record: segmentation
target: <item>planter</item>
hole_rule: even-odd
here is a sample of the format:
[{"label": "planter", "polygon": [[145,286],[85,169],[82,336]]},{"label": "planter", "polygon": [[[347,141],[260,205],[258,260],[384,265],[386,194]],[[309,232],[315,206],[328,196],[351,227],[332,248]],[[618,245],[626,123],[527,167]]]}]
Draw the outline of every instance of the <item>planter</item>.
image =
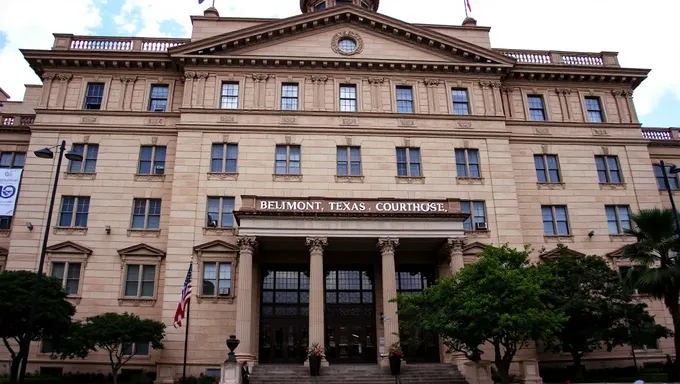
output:
[{"label": "planter", "polygon": [[309,360],[310,376],[319,376],[322,358],[319,356],[312,356],[308,358],[310,359]]},{"label": "planter", "polygon": [[401,363],[401,357],[399,356],[390,356],[389,359],[390,369],[391,373],[393,376],[400,375]]}]

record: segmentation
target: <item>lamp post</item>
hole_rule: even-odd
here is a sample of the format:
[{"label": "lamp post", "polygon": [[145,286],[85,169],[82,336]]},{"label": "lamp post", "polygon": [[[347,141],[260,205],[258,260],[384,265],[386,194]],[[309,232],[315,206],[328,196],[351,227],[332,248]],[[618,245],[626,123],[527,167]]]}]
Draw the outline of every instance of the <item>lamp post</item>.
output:
[{"label": "lamp post", "polygon": [[[24,350],[19,376],[19,383],[23,383],[26,371],[27,363],[37,309],[40,285],[49,233],[49,229],[51,225],[52,213],[54,206],[61,165],[66,146],[65,140],[62,140],[61,144],[53,147],[45,148],[34,151],[35,156],[41,158],[50,159],[54,158],[53,148],[58,148],[59,152],[57,166],[53,181],[52,192],[48,210],[43,240],[37,272],[37,279],[34,288],[32,299],[31,308],[28,320],[28,326],[21,350]],[[70,151],[65,155],[67,159],[74,161],[83,161],[83,155]]]}]

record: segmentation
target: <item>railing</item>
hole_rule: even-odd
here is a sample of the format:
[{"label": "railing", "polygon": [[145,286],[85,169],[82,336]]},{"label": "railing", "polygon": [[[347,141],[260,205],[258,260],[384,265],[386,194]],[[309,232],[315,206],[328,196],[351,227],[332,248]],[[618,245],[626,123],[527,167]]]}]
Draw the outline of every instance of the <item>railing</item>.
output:
[{"label": "railing", "polygon": [[55,40],[52,49],[57,50],[92,51],[134,52],[165,52],[170,48],[186,44],[191,39],[165,38],[152,38],[122,37],[76,36],[68,34],[55,34]]},{"label": "railing", "polygon": [[31,115],[0,115],[1,126],[27,126],[32,124],[35,120],[35,116]]},{"label": "railing", "polygon": [[674,135],[674,130],[676,131],[680,130],[680,129],[673,129],[669,128],[665,129],[655,128],[642,128],[642,134],[643,138],[650,140],[662,140],[666,141],[671,140],[677,140],[679,136],[677,131]]},{"label": "railing", "polygon": [[529,50],[521,50],[497,49],[500,53],[512,58],[516,59],[518,63],[527,64],[540,64],[555,65],[578,66],[602,66],[619,67],[617,53],[613,52],[590,53],[584,52],[541,51]]}]

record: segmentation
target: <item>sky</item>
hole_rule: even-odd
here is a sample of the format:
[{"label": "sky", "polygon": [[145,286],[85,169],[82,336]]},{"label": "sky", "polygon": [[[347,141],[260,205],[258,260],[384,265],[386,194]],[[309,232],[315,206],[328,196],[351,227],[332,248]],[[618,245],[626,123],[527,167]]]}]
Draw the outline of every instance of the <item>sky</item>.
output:
[{"label": "sky", "polygon": [[[635,92],[634,99],[641,122],[647,127],[680,127],[680,51],[677,40],[680,35],[680,0],[470,0],[473,15],[478,21],[478,25],[491,27],[491,44],[496,48],[584,51],[588,52],[619,51],[619,62],[623,67],[652,69],[650,75]],[[22,57],[18,49],[50,49],[53,42],[52,33],[70,33],[78,35],[169,37],[189,37],[191,30],[190,15],[201,15],[213,0],[207,0],[200,6],[197,0],[25,0],[0,0],[0,86],[16,100],[22,100],[25,84],[39,84],[39,80]],[[382,0],[378,12],[408,22],[459,25],[465,17],[463,0]],[[214,0],[221,16],[282,18],[300,14],[299,0]]]}]

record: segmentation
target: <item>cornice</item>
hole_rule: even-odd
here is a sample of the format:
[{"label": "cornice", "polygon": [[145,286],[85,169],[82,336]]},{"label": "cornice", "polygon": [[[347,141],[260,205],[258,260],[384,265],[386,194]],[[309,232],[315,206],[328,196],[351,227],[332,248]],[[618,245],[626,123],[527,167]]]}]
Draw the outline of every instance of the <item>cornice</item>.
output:
[{"label": "cornice", "polygon": [[602,145],[604,141],[608,145],[636,145],[647,146],[647,139],[627,138],[621,138],[608,136],[604,137],[597,136],[589,137],[557,136],[529,135],[517,134],[512,134],[510,137],[510,143],[530,143],[534,144],[539,143],[574,144],[597,145]]},{"label": "cornice", "polygon": [[505,124],[508,126],[523,126],[546,127],[571,127],[595,129],[602,128],[609,128],[613,129],[618,128],[628,128],[641,129],[641,124],[637,123],[601,123],[579,122],[542,121],[520,120],[505,120]]},{"label": "cornice", "polygon": [[134,116],[164,118],[181,118],[181,113],[177,112],[162,112],[140,111],[121,111],[111,110],[95,111],[75,109],[74,110],[54,109],[36,109],[36,114],[49,115],[72,115],[95,116]]},{"label": "cornice", "polygon": [[96,126],[86,125],[81,126],[70,124],[38,124],[32,126],[31,130],[37,132],[52,132],[75,133],[95,133],[124,134],[135,135],[142,134],[166,136],[177,136],[177,130],[175,126],[167,126],[162,128],[158,127],[141,125],[123,125],[97,124]]},{"label": "cornice", "polygon": [[535,65],[517,64],[504,76],[503,81],[510,82],[514,80],[529,81],[566,82],[577,83],[582,82],[593,83],[597,83],[609,86],[616,84],[630,84],[634,90],[647,76],[650,70],[645,69],[610,67],[595,67],[579,66],[557,65]]}]

